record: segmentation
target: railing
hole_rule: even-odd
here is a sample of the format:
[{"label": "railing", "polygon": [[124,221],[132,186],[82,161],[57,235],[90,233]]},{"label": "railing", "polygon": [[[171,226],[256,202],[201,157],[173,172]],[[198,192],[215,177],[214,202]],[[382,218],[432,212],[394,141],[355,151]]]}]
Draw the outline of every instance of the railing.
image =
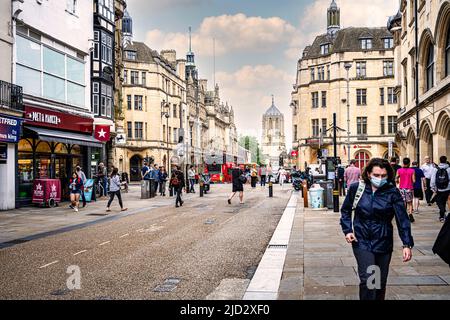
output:
[{"label": "railing", "polygon": [[23,92],[22,87],[0,80],[0,106],[9,108],[15,110],[20,111],[24,111],[23,102]]}]

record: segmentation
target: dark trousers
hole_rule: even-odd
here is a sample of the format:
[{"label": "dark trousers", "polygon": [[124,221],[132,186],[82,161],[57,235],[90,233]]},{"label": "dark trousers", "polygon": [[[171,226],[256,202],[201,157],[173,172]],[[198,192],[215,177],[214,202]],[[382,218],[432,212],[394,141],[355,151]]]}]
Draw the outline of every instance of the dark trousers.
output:
[{"label": "dark trousers", "polygon": [[189,182],[190,188],[189,192],[194,193],[195,193],[194,184],[195,186],[195,179],[189,179]]},{"label": "dark trousers", "polygon": [[261,176],[260,180],[261,178],[260,184],[261,186],[265,186],[266,184],[266,175],[261,175]]},{"label": "dark trousers", "polygon": [[86,205],[86,200],[84,192],[84,190],[81,190],[81,195],[83,206],[84,208]]},{"label": "dark trousers", "polygon": [[106,177],[102,177],[101,180],[103,188],[103,195],[101,196],[107,196],[107,179]]},{"label": "dark trousers", "polygon": [[257,177],[251,177],[251,187],[254,188],[256,187],[257,179]]},{"label": "dark trousers", "polygon": [[431,198],[433,194],[433,192],[430,185],[431,183],[431,179],[426,179],[426,184],[425,197],[427,204],[430,204],[431,202]]},{"label": "dark trousers", "polygon": [[183,202],[181,197],[182,193],[182,188],[174,188],[174,191],[176,195],[176,206],[181,205],[182,205]]},{"label": "dark trousers", "polygon": [[[359,294],[360,300],[384,300],[385,298],[387,281],[392,253],[374,253],[354,247],[353,250],[358,266],[358,272],[360,280],[360,287]],[[367,269],[372,266],[378,266],[380,271],[379,277],[380,281],[380,287],[373,289],[369,289],[368,284],[369,279],[369,286],[375,283],[373,280],[375,272],[376,271]]]},{"label": "dark trousers", "polygon": [[440,218],[445,218],[446,208],[447,202],[450,192],[450,191],[439,192],[438,190],[436,197],[436,202],[439,209]]},{"label": "dark trousers", "polygon": [[119,189],[118,191],[110,192],[110,198],[108,202],[107,207],[109,208],[111,204],[114,199],[115,196],[117,196],[119,203],[120,206],[123,210],[123,205],[121,195],[121,193]]},{"label": "dark trousers", "polygon": [[346,190],[344,185],[344,181],[343,179],[339,179],[339,192],[340,196],[346,196]]}]

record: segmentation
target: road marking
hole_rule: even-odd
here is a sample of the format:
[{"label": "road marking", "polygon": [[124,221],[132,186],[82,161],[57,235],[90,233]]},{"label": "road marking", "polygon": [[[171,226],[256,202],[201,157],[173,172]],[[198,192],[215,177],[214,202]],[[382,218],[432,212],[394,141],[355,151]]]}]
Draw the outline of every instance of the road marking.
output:
[{"label": "road marking", "polygon": [[58,263],[60,261],[55,260],[57,261],[54,261],[48,264],[44,265],[38,268],[41,269],[42,269],[54,264]]},{"label": "road marking", "polygon": [[87,250],[83,250],[74,254],[73,255],[73,256],[77,256],[77,255],[87,252]]},{"label": "road marking", "polygon": [[99,246],[103,246],[110,243],[112,241],[108,241],[104,242],[100,244],[99,245]]},{"label": "road marking", "polygon": [[143,232],[145,230],[143,228],[141,229],[136,230],[136,232]]},{"label": "road marking", "polygon": [[119,238],[123,238],[129,236],[128,232],[127,234],[125,234],[119,237]]}]

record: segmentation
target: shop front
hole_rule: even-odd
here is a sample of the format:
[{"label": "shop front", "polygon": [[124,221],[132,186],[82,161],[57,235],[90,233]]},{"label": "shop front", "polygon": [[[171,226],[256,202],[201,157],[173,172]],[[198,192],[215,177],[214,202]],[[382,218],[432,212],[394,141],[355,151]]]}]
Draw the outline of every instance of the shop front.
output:
[{"label": "shop front", "polygon": [[101,148],[102,144],[93,137],[93,119],[90,118],[32,106],[26,106],[22,137],[18,145],[18,161],[19,189],[16,195],[16,200],[19,206],[30,204],[33,196],[33,184],[35,179],[59,179],[61,183],[61,194],[63,199],[67,199],[69,195],[68,188],[69,180],[76,167],[81,166],[88,177],[90,176],[90,167],[93,148]]}]

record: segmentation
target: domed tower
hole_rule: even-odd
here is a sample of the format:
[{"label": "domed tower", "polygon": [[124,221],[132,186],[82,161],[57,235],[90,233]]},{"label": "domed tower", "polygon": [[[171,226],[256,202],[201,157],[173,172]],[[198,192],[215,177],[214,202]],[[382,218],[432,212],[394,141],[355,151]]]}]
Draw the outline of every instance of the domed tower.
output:
[{"label": "domed tower", "polygon": [[262,152],[265,158],[272,164],[277,163],[279,158],[280,154],[286,151],[285,139],[284,126],[284,116],[276,106],[275,107],[274,96],[272,96],[272,104],[270,108],[264,113],[262,123],[263,127],[262,146]]},{"label": "domed tower", "polygon": [[340,30],[340,10],[335,1],[336,0],[332,0],[332,2],[330,6],[327,11],[327,31],[328,35],[334,37],[336,33],[336,32]]},{"label": "domed tower", "polygon": [[132,44],[133,32],[133,23],[132,19],[127,10],[125,10],[123,19],[122,24],[122,31],[123,35],[124,47],[129,44]]}]

